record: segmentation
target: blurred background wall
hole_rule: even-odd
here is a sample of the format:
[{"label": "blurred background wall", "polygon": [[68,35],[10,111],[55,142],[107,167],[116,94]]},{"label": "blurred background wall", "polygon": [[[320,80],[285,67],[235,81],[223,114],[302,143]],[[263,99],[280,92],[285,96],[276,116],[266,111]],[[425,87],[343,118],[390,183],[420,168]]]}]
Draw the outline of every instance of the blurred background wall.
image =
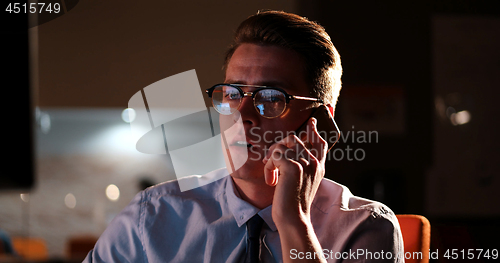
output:
[{"label": "blurred background wall", "polygon": [[[420,1],[412,3],[405,1],[215,1],[71,1],[75,6],[65,14],[29,30],[34,37],[34,105],[39,108],[38,120],[40,124],[35,131],[35,186],[29,190],[0,191],[0,227],[11,235],[41,237],[46,241],[49,257],[68,257],[68,240],[76,236],[99,236],[110,220],[146,185],[173,179],[171,162],[164,156],[139,154],[127,134],[129,125],[120,118],[131,96],[153,82],[195,68],[202,90],[222,81],[221,67],[224,53],[239,22],[260,9],[277,9],[296,13],[317,21],[325,27],[341,56],[344,71],[343,85],[335,116],[343,135],[327,163],[327,177],[348,186],[354,194],[384,202],[397,213],[422,214],[431,220],[433,248],[500,248],[498,240],[500,214],[498,207],[500,185],[498,155],[499,138],[494,134],[498,125],[498,92],[500,9],[488,1]],[[14,176],[16,169],[2,172],[2,176]],[[6,163],[14,162],[17,156],[9,156]],[[50,118],[50,127],[42,124]]]}]

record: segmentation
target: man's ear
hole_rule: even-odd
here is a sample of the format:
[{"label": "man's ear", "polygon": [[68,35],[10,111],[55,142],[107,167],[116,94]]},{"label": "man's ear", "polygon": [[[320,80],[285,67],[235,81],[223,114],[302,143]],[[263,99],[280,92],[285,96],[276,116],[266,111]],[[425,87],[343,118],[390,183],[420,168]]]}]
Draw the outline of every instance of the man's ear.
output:
[{"label": "man's ear", "polygon": [[333,117],[334,117],[334,109],[332,105],[331,104],[327,104],[326,106],[330,112]]}]

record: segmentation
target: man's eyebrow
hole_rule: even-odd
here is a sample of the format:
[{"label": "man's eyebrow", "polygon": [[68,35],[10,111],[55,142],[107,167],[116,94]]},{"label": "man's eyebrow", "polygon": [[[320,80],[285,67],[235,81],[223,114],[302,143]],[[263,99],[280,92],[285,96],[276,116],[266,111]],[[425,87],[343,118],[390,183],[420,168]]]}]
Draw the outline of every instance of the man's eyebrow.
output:
[{"label": "man's eyebrow", "polygon": [[228,79],[230,80],[226,80],[225,83],[229,84],[233,84],[252,85],[260,86],[273,87],[277,87],[286,89],[290,87],[286,82],[280,81],[271,80],[269,81],[265,81],[254,83],[247,83],[246,81],[238,80],[234,80]]},{"label": "man's eyebrow", "polygon": [[224,80],[224,83],[229,84],[247,84],[243,82],[245,81],[241,81],[235,80],[228,79]]}]

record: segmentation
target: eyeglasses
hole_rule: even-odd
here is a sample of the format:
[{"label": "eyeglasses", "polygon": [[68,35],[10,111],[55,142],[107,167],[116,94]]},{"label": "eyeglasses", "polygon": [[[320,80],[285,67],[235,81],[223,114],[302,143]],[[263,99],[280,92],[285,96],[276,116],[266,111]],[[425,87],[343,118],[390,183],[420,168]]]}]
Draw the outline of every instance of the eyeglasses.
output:
[{"label": "eyeglasses", "polygon": [[[238,84],[218,84],[206,90],[208,96],[212,99],[212,103],[217,112],[224,115],[229,115],[238,110],[244,97],[252,97],[255,108],[260,115],[266,118],[275,118],[280,116],[285,110],[287,105],[292,99],[305,100],[323,103],[321,99],[300,96],[290,95],[282,89],[273,87]],[[244,92],[240,87],[253,87],[258,89],[252,92]]]}]

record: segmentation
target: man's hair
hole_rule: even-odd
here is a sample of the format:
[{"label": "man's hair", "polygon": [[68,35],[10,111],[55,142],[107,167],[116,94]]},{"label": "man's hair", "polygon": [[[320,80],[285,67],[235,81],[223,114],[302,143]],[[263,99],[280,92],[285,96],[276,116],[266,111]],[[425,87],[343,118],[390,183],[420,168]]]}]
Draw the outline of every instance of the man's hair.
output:
[{"label": "man's hair", "polygon": [[241,44],[248,43],[263,45],[270,45],[277,46],[293,50],[301,55],[304,62],[305,68],[306,80],[309,85],[310,95],[322,99],[326,104],[330,103],[334,108],[341,88],[341,80],[342,70],[340,56],[324,28],[320,25],[303,17],[293,14],[280,11],[260,11],[256,14],[251,16],[242,22],[237,29],[231,46],[226,54],[223,70],[225,74],[229,62],[234,52]]}]

